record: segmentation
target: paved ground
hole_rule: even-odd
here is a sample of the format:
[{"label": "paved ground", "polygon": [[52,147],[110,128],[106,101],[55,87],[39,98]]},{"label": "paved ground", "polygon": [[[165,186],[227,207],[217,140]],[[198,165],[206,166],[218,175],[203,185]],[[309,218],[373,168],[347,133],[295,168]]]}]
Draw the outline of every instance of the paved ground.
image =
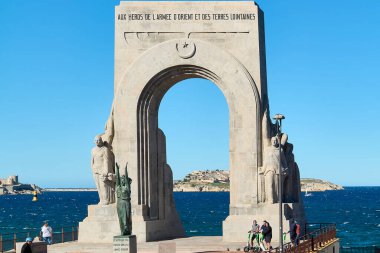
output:
[{"label": "paved ground", "polygon": [[[156,242],[138,243],[138,253],[151,253],[155,252],[164,253],[174,253],[172,250],[175,244],[176,253],[206,253],[232,251],[238,251],[238,248],[242,253],[245,243],[227,243],[222,241],[222,237],[218,236],[204,236],[200,237],[192,237]],[[76,242],[68,242],[70,243],[56,244],[49,246],[48,251],[50,253],[112,253],[112,244],[84,244]]]}]

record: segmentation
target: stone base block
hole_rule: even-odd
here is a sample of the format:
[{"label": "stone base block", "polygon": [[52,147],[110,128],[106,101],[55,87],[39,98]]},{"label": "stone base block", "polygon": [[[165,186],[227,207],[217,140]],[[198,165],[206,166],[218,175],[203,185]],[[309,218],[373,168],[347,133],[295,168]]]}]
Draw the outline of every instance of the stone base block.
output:
[{"label": "stone base block", "polygon": [[174,242],[167,242],[163,243],[159,243],[158,248],[158,253],[172,253],[176,252],[176,243]]},{"label": "stone base block", "polygon": [[113,252],[116,253],[137,253],[137,248],[136,235],[124,236],[119,235],[121,236],[114,236],[113,239]]},{"label": "stone base block", "polygon": [[[118,217],[117,213],[116,204],[106,205],[108,206],[96,205],[88,205],[88,216],[83,221],[79,223],[79,231],[78,242],[83,243],[112,243],[114,236],[120,235],[120,230]],[[145,220],[143,216],[134,214],[132,218],[132,231],[137,237],[138,242],[143,242],[177,238],[185,236],[185,232],[181,222],[177,213],[175,210],[166,214],[166,219],[158,220]]]},{"label": "stone base block", "polygon": [[114,204],[104,206],[100,205],[88,205],[88,217],[79,223],[79,231],[78,242],[83,243],[113,243],[113,237],[121,233],[120,232],[119,223],[115,204]]},{"label": "stone base block", "polygon": [[87,219],[92,220],[96,220],[96,221],[100,220],[107,221],[113,220],[116,218],[117,220],[117,213],[116,204],[114,203],[115,204],[105,205],[104,206],[99,204],[97,205],[89,205],[88,208],[88,215]]},{"label": "stone base block", "polygon": [[133,216],[133,223],[132,225],[133,229],[133,233],[137,235],[138,242],[145,242],[170,239],[184,237],[185,235],[185,231],[180,220],[177,216],[173,215],[163,220],[146,220],[141,216]]},{"label": "stone base block", "polygon": [[[230,242],[246,242],[247,238],[247,232],[251,229],[252,221],[256,220],[260,226],[262,225],[264,220],[268,221],[272,229],[272,242],[277,243],[279,242],[279,204],[268,204],[264,205],[259,205],[253,209],[252,214],[246,215],[231,215],[227,217],[225,221],[223,221],[223,241]],[[289,232],[289,225],[292,218],[296,220],[300,223],[302,228],[301,231],[303,230],[306,220],[298,204],[291,203],[283,204],[283,232]],[[287,240],[289,240],[289,236],[287,236]]]}]

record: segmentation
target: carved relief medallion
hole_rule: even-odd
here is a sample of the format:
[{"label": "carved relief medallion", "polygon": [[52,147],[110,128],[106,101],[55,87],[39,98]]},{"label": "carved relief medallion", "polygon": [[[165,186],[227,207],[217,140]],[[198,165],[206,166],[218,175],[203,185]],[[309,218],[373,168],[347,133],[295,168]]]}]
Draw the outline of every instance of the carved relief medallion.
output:
[{"label": "carved relief medallion", "polygon": [[196,52],[196,46],[193,41],[187,40],[180,40],[180,41],[176,43],[176,49],[178,53],[181,58],[186,59],[190,58],[194,56]]}]

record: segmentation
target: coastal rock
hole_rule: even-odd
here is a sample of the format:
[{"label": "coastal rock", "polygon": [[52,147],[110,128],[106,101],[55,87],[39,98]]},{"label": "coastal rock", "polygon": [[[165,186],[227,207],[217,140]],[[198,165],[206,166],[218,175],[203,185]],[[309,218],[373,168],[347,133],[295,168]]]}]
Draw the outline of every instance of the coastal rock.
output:
[{"label": "coastal rock", "polygon": [[[186,175],[183,180],[178,180],[174,182],[174,191],[179,192],[224,192],[229,191],[229,170],[205,170],[207,171],[196,170]],[[343,187],[324,180],[308,178],[303,178],[305,179],[301,179],[301,191],[315,192],[316,191],[339,190],[343,190]]]},{"label": "coastal rock", "polygon": [[341,186],[324,180],[318,179],[307,178],[303,178],[302,180],[301,178],[301,191],[317,192],[318,191],[337,190],[341,190],[345,189]]},{"label": "coastal rock", "polygon": [[0,195],[11,194],[32,194],[35,190],[39,195],[42,191],[42,189],[34,184],[24,184],[19,182],[18,180],[18,176],[11,176],[6,179],[0,179]]}]

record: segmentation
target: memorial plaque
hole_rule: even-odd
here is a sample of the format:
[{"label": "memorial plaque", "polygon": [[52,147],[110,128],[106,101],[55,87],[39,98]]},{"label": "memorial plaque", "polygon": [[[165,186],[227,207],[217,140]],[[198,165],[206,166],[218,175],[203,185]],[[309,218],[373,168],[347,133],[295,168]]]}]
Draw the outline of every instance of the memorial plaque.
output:
[{"label": "memorial plaque", "polygon": [[32,249],[33,253],[35,252],[38,253],[47,253],[47,244],[44,242],[36,242],[38,243],[33,243],[32,245]]},{"label": "memorial plaque", "polygon": [[137,253],[136,235],[131,235],[129,236],[114,236],[113,239],[113,252],[116,253]]}]

